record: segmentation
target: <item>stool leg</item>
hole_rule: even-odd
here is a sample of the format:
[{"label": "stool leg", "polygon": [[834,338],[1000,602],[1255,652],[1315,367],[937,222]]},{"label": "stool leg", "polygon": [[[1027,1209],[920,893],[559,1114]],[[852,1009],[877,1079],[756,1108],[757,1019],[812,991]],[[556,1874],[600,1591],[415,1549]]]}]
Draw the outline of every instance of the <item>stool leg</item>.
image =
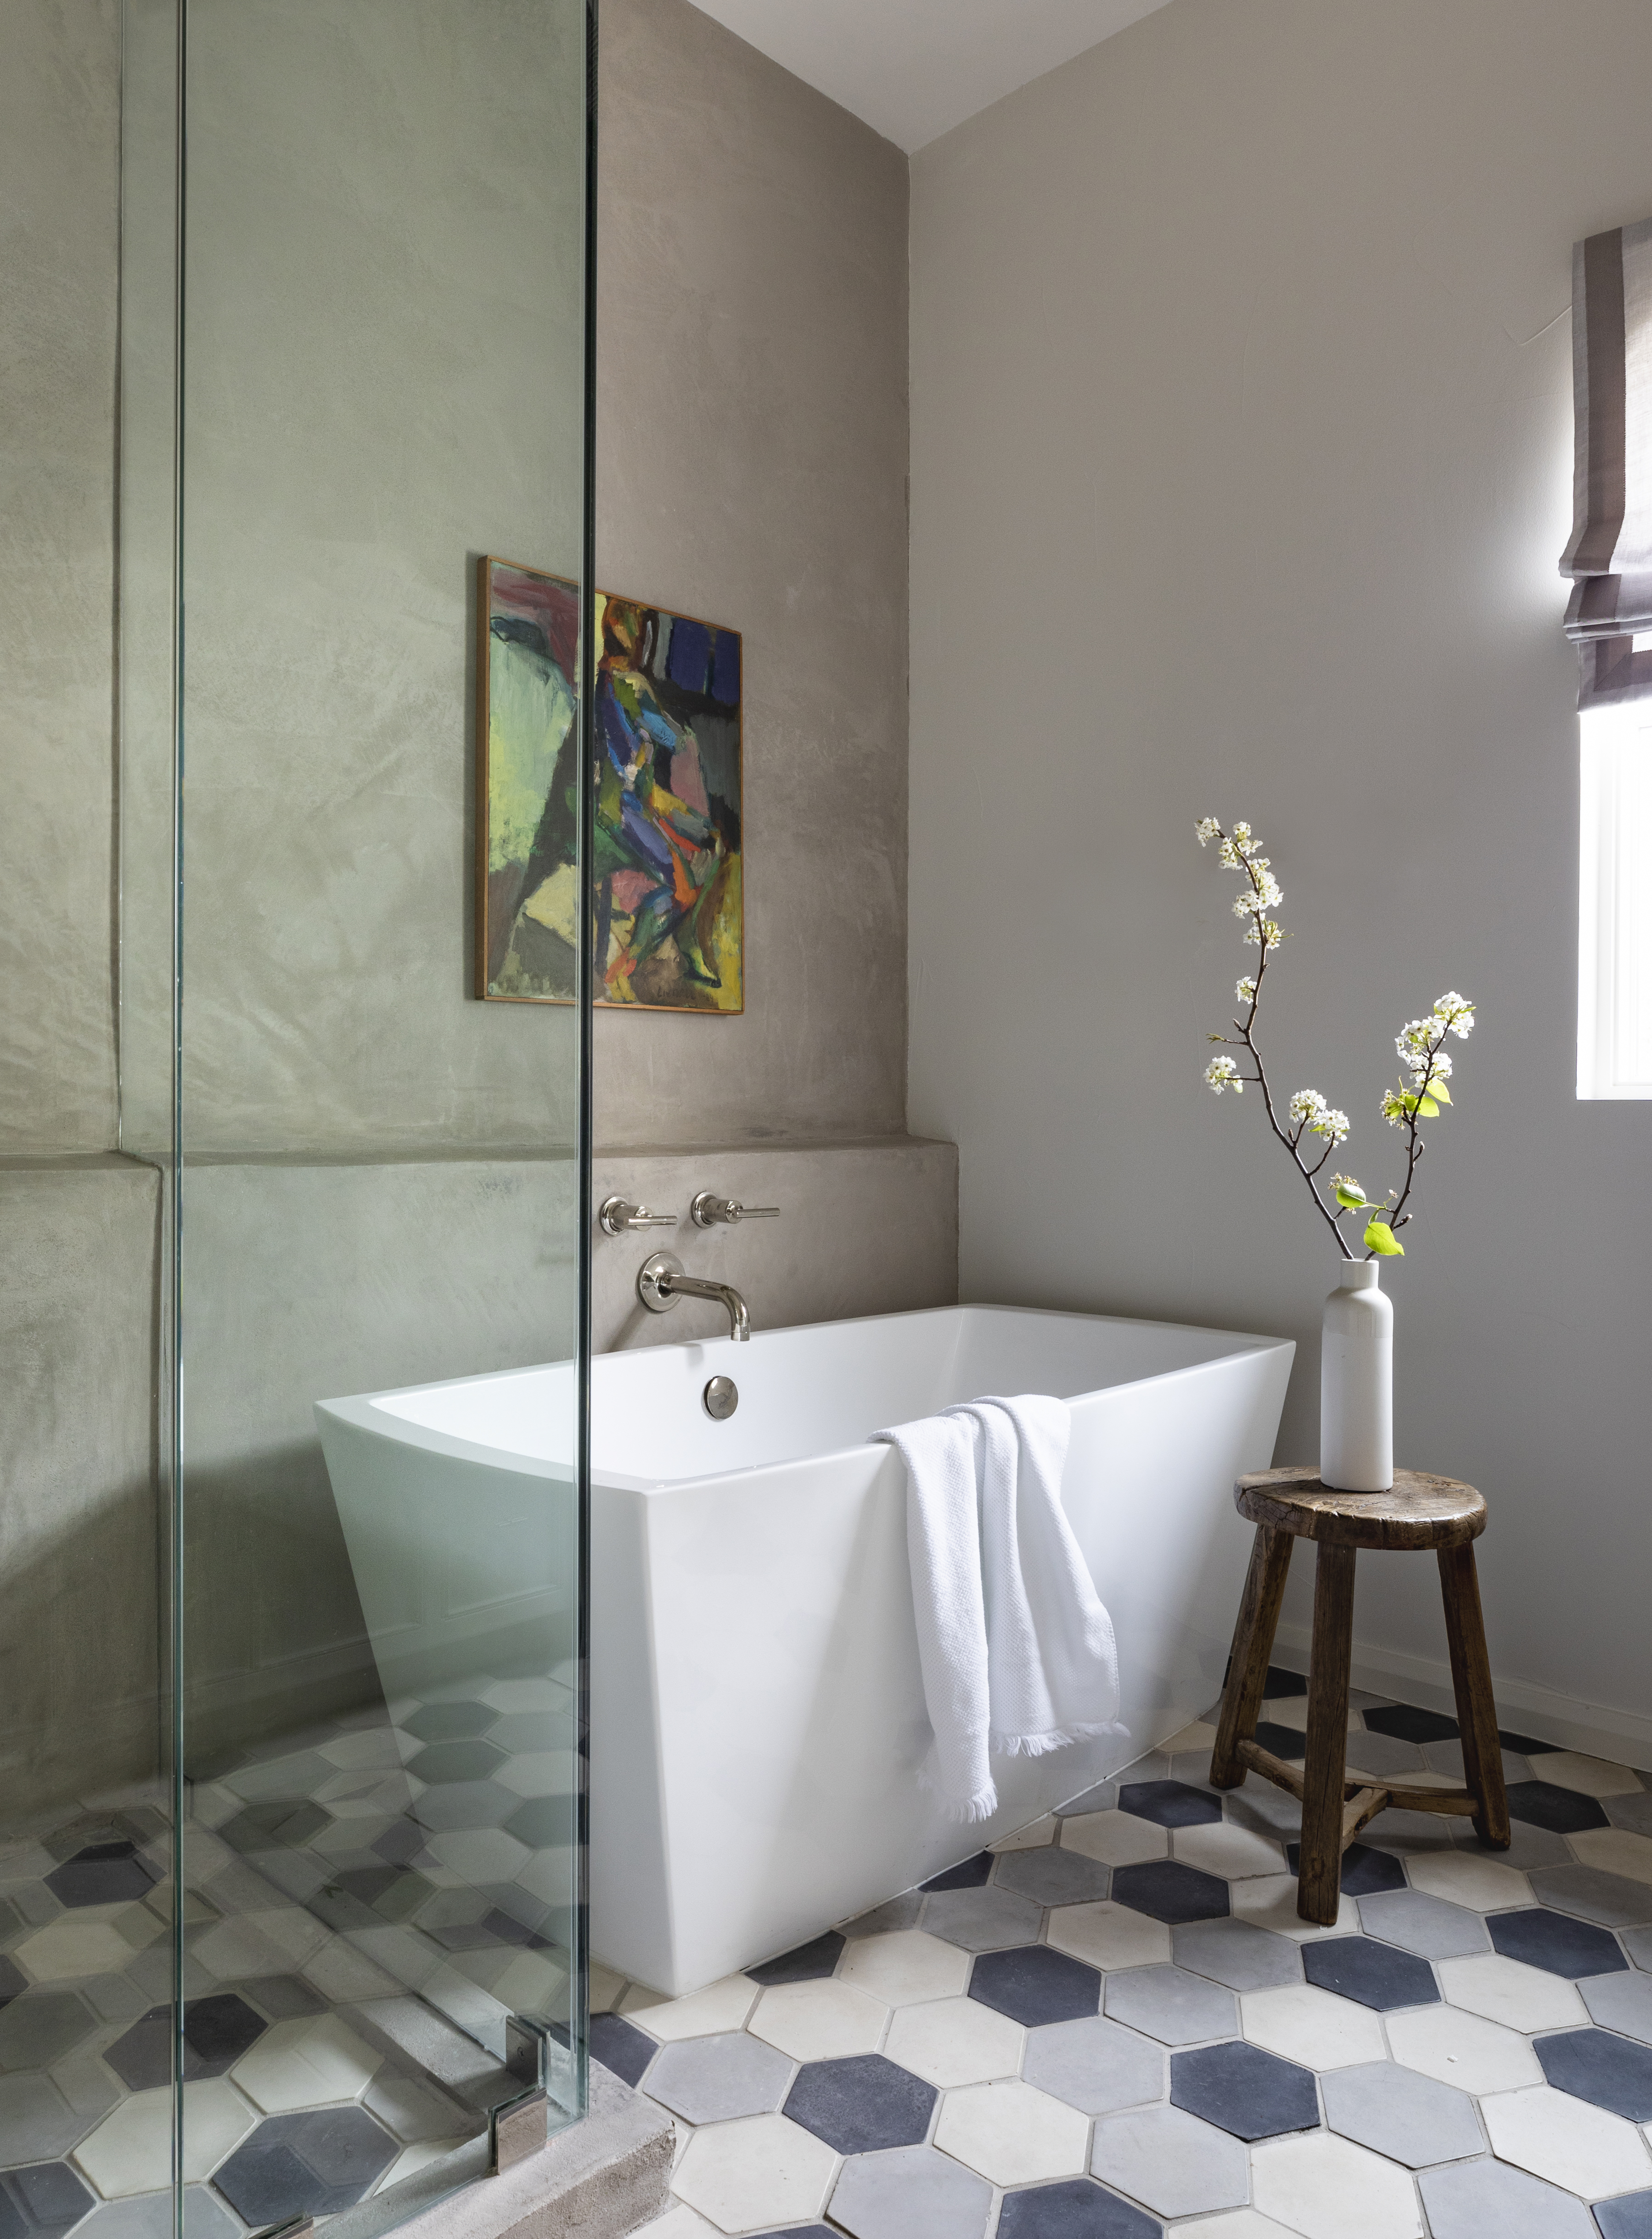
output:
[{"label": "stool leg", "polygon": [[1480,1842],[1493,1849],[1508,1849],[1512,1837],[1473,1546],[1470,1543],[1437,1551],[1448,1641],[1467,1784],[1479,1805],[1472,1821]]},{"label": "stool leg", "polygon": [[1262,1524],[1257,1528],[1235,1631],[1211,1771],[1211,1784],[1222,1790],[1242,1784],[1246,1771],[1236,1757],[1237,1742],[1254,1737],[1291,1555],[1292,1535]]},{"label": "stool leg", "polygon": [[1298,1917],[1324,1925],[1335,1923],[1340,1904],[1340,1870],[1356,1553],[1353,1548],[1320,1543],[1317,1552],[1310,1681],[1297,1905]]}]

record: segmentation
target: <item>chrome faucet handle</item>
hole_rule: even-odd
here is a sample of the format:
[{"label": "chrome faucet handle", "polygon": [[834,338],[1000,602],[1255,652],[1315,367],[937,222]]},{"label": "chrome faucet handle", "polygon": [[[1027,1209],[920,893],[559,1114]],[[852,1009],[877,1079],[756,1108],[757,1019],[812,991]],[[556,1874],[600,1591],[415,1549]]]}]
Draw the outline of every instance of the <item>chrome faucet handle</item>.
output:
[{"label": "chrome faucet handle", "polygon": [[691,1217],[697,1226],[706,1228],[720,1224],[736,1225],[746,1219],[778,1217],[781,1208],[747,1206],[738,1200],[720,1197],[709,1192],[695,1193],[691,1204]]},{"label": "chrome faucet handle", "polygon": [[602,1203],[598,1213],[599,1226],[606,1235],[617,1237],[628,1231],[675,1227],[678,1217],[671,1214],[653,1213],[644,1205],[632,1205],[617,1195],[609,1197]]}]

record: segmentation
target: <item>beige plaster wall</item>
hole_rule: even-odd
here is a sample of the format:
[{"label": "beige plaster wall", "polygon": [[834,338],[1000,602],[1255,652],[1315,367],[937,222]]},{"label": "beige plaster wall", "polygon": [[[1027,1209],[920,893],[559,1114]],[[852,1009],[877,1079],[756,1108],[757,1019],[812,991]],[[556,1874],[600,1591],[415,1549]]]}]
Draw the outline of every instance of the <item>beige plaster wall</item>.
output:
[{"label": "beige plaster wall", "polygon": [[[1395,1141],[1377,1115],[1398,1026],[1454,987],[1481,1005],[1450,1119],[1432,1129],[1406,1259],[1383,1274],[1396,1301],[1399,1458],[1483,1485],[1494,1507],[1482,1558],[1492,1657],[1510,1723],[1543,1733],[1583,1704],[1652,1763],[1652,1684],[1642,1591],[1652,1561],[1643,1428],[1652,1107],[1574,1101],[1576,728],[1557,560],[1570,521],[1569,248],[1579,236],[1652,211],[1652,148],[1644,126],[1652,15],[1640,0],[1178,0],[925,149],[913,163],[912,1120],[961,1146],[964,1292],[1290,1332],[1302,1344],[1279,1457],[1315,1456],[1318,1307],[1332,1274],[1324,1233],[1249,1096],[1216,1101],[1199,1077],[1244,964],[1225,877],[1193,841],[1198,816],[1248,817],[1266,840],[1287,900],[1268,1040],[1284,1089],[1315,1085],[1355,1120],[1341,1163],[1378,1193],[1396,1178]],[[1363,1571],[1356,1633],[1403,1690],[1446,1684],[1432,1566],[1386,1559]]]}]

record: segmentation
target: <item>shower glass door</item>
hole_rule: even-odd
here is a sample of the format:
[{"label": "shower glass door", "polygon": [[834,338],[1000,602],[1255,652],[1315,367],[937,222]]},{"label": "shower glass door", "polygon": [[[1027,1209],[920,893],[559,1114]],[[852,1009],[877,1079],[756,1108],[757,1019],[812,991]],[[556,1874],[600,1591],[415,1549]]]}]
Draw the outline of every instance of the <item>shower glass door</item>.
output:
[{"label": "shower glass door", "polygon": [[[340,2216],[351,2231],[388,2225],[488,2168],[494,2119],[561,2125],[583,2110],[584,1268],[587,1212],[583,608],[589,536],[587,0],[126,0],[123,1102],[126,1147],[161,1166],[170,1188],[163,1450],[171,1479],[178,1992],[128,2088],[171,2094],[179,2211],[191,2239]],[[563,1362],[496,1466],[454,1474],[462,1441],[407,1432],[409,1390]],[[535,965],[495,1000],[501,945]]]}]

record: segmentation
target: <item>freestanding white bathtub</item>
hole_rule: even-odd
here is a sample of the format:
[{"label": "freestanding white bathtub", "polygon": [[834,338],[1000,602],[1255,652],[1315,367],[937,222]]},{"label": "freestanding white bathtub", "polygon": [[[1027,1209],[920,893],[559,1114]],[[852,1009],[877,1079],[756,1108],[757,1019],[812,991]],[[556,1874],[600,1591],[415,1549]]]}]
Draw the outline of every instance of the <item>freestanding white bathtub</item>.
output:
[{"label": "freestanding white bathtub", "polygon": [[[594,1362],[590,1715],[592,1952],[627,1976],[675,1996],[783,1950],[930,1876],[1117,1770],[1202,1711],[1218,1692],[1249,1543],[1230,1503],[1234,1477],[1270,1465],[1294,1348],[1287,1340],[1117,1319],[972,1306],[610,1354]],[[929,1742],[910,1599],[903,1464],[869,1433],[972,1396],[1033,1391],[1067,1397],[1073,1417],[1063,1499],[1118,1633],[1125,1738],[995,1764],[1001,1808],[992,1823],[960,1827],[914,1777]],[[317,1420],[386,1692],[487,1667],[489,1636],[565,1631],[572,1602],[554,1554],[567,1504],[571,1366],[558,1365],[322,1404]],[[736,1379],[738,1412],[714,1422],[700,1401],[708,1378]]]}]

